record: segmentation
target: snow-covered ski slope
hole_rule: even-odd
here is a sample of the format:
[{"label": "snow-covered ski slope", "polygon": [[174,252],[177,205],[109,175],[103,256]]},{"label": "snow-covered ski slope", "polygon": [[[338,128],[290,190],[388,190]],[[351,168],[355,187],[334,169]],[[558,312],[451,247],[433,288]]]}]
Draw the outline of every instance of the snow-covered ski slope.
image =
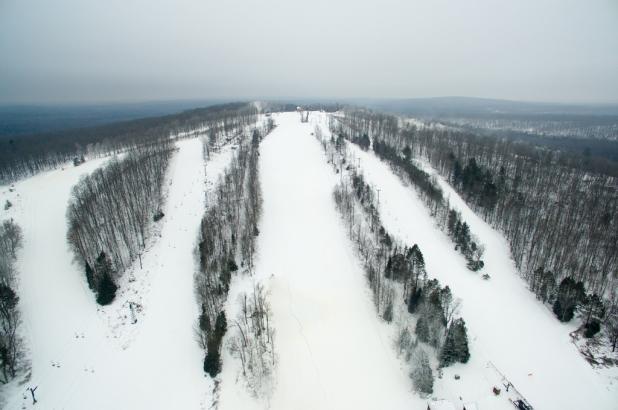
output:
[{"label": "snow-covered ski slope", "polygon": [[[276,332],[275,347],[279,356],[275,390],[270,402],[270,409],[395,409],[426,408],[425,402],[412,393],[407,373],[401,368],[391,344],[391,333],[376,315],[364,274],[334,205],[332,194],[337,178],[327,164],[321,147],[312,134],[312,125],[300,122],[297,112],[276,115],[277,127],[261,144],[260,175],[264,199],[263,214],[259,229],[255,280],[263,280],[269,289]],[[219,408],[223,410],[251,408],[246,395],[236,393],[236,373],[231,370],[225,357]]]},{"label": "snow-covered ski slope", "polygon": [[[536,409],[618,409],[618,375],[615,368],[601,373],[587,365],[567,336],[574,326],[561,324],[531,294],[516,273],[503,237],[480,220],[442,178],[437,180],[486,248],[484,271],[492,275],[488,282],[465,268],[465,262],[434,222],[418,197],[381,160],[350,145],[355,152],[368,182],[380,189],[380,214],[387,229],[408,244],[419,243],[430,275],[451,286],[454,296],[462,299],[461,314],[468,325],[471,353],[470,363],[450,366],[435,382],[433,397],[425,400],[412,391],[407,365],[395,356],[393,328],[377,317],[362,268],[335,207],[331,191],[340,177],[333,172],[312,132],[317,121],[326,128],[327,114],[311,113],[309,123],[302,124],[297,113],[273,114],[278,126],[260,146],[260,176],[264,199],[254,276],[234,276],[228,299],[228,324],[233,320],[239,293],[250,289],[253,281],[263,282],[271,296],[278,357],[273,395],[258,401],[244,389],[238,363],[224,346],[223,367],[216,398],[217,409],[425,409],[432,398],[445,399],[462,409],[462,403],[474,403],[479,410],[514,409],[505,392],[501,372]],[[193,329],[198,313],[193,290],[193,275],[197,267],[194,253],[199,224],[204,211],[204,193],[213,187],[234,152],[229,146],[208,160],[205,173],[200,139],[180,141],[169,170],[165,215],[142,256],[142,269],[138,262],[125,274],[117,300],[109,307],[98,309],[92,293],[87,287],[81,265],[73,263],[66,241],[66,208],[71,188],[81,176],[104,163],[100,160],[41,174],[15,184],[15,192],[0,187],[0,203],[9,198],[14,205],[1,218],[14,217],[24,232],[24,248],[19,252],[18,269],[20,304],[33,375],[22,386],[15,382],[0,391],[6,409],[211,409],[213,385],[202,369],[203,352],[196,343]],[[132,324],[128,302],[139,304],[136,324]],[[37,387],[38,404],[33,407],[26,387]],[[503,389],[497,398],[490,390],[494,385]]]},{"label": "snow-covered ski slope", "polygon": [[[513,405],[502,397],[496,397],[490,392],[493,385],[505,390],[500,384],[501,378],[493,366],[506,377],[535,408],[541,410],[588,409],[618,409],[618,375],[615,369],[601,373],[589,365],[571,342],[569,332],[574,330],[573,325],[561,324],[548,309],[538,302],[517,273],[504,237],[475,215],[447,182],[439,178],[440,185],[450,200],[450,205],[462,212],[464,219],[486,247],[484,270],[480,273],[473,273],[466,269],[464,259],[455,250],[448,237],[440,231],[412,187],[403,184],[387,165],[370,152],[364,152],[352,144],[347,144],[358,159],[367,182],[380,189],[380,214],[386,229],[410,245],[417,243],[424,253],[428,274],[451,287],[454,296],[462,299],[461,314],[468,326],[471,354],[470,363],[455,365],[445,369],[443,379],[436,379],[434,396],[446,398],[453,403],[476,402],[480,410],[511,409]],[[488,281],[481,279],[483,271],[492,276]],[[461,380],[454,380],[454,374],[460,374]]]},{"label": "snow-covered ski slope", "polygon": [[[66,207],[71,187],[77,182],[79,175],[94,170],[102,162],[89,162],[79,167],[42,174],[16,184],[15,218],[24,230],[24,247],[19,256],[19,289],[29,356],[32,360],[32,377],[24,386],[16,386],[6,392],[7,409],[30,408],[32,401],[24,388],[37,386],[36,395],[39,402],[33,408],[58,409],[193,409],[206,408],[210,401],[211,382],[202,371],[203,354],[196,342],[193,327],[198,314],[193,288],[193,276],[196,268],[194,252],[198,229],[205,205],[204,198],[206,183],[213,184],[229,161],[232,152],[229,147],[209,160],[206,169],[208,176],[206,182],[201,139],[181,140],[170,164],[168,193],[159,237],[155,237],[142,258],[143,268],[138,263],[123,276],[123,292],[112,305],[98,311],[92,293],[85,283],[82,267],[74,263],[66,241]],[[136,324],[131,324],[127,300],[139,303],[142,309]]]}]

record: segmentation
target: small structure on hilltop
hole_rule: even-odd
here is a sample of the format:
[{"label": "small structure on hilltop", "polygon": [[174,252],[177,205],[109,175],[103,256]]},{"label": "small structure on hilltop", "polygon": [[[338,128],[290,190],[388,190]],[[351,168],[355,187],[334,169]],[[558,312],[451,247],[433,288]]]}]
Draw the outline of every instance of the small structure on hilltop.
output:
[{"label": "small structure on hilltop", "polygon": [[309,111],[303,109],[303,108],[299,106],[298,105],[296,109],[300,116],[301,122],[302,123],[308,123]]}]

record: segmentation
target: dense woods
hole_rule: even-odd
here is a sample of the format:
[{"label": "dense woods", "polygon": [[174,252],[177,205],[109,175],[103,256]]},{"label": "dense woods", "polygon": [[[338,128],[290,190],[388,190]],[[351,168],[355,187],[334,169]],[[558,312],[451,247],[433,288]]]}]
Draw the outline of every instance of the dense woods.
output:
[{"label": "dense woods", "polygon": [[67,211],[68,225],[67,239],[79,262],[83,263],[88,285],[97,295],[97,301],[102,304],[111,303],[115,289],[114,283],[140,254],[145,246],[149,233],[149,228],[155,217],[160,213],[163,199],[163,184],[172,151],[172,145],[163,142],[158,145],[139,149],[132,152],[122,159],[115,159],[105,166],[82,178],[73,188]]},{"label": "dense woods", "polygon": [[4,184],[43,171],[67,165],[77,158],[94,158],[112,154],[117,154],[170,139],[172,137],[187,137],[203,132],[229,134],[240,126],[255,121],[257,110],[253,104],[243,103],[234,103],[190,110],[171,115],[121,122],[103,126],[55,132],[51,133],[0,138],[0,183]]},{"label": "dense woods", "polygon": [[22,357],[23,349],[18,330],[21,322],[19,308],[14,265],[17,258],[17,250],[21,247],[22,235],[20,227],[12,220],[5,220],[0,227],[0,365],[1,369],[0,376],[0,382],[4,384],[16,376]]},{"label": "dense woods", "polygon": [[[386,121],[383,125],[375,126],[371,116],[367,119],[362,116],[349,115],[344,118],[335,116],[330,125],[332,133],[340,138],[348,139],[366,151],[371,145],[375,154],[392,166],[394,171],[411,183],[416,187],[418,194],[430,210],[432,216],[437,219],[439,227],[445,231],[455,244],[455,248],[463,255],[467,262],[467,267],[474,272],[482,269],[484,265],[482,258],[484,251],[484,246],[480,244],[471,231],[468,225],[457,211],[451,209],[440,188],[434,180],[428,174],[413,163],[410,148],[404,148],[400,150],[386,139],[378,139],[379,135],[389,135],[396,130],[394,123]],[[370,134],[375,132],[384,134]],[[378,117],[377,124],[381,122]]]},{"label": "dense woods", "polygon": [[[373,140],[374,151],[380,156],[400,158],[414,157],[426,160],[446,178],[474,210],[490,224],[501,231],[509,242],[514,261],[533,292],[544,302],[550,304],[558,319],[568,321],[578,312],[588,312],[590,304],[602,300],[603,309],[592,309],[592,313],[581,315],[589,336],[595,331],[597,321],[606,323],[611,337],[617,309],[618,235],[618,181],[612,176],[590,171],[585,159],[504,139],[481,136],[437,126],[418,126],[404,123],[399,131],[397,117],[362,111],[354,111],[338,118],[336,131],[353,133],[351,140],[366,132]],[[448,233],[457,231],[457,220],[449,213],[447,223]],[[422,187],[426,198],[431,196],[431,192]],[[390,147],[395,151],[389,152],[384,146]]]},{"label": "dense woods", "polygon": [[[263,129],[253,129],[249,136],[239,135],[239,145],[231,163],[222,176],[215,191],[209,195],[209,204],[201,223],[198,249],[200,265],[199,271],[195,278],[197,299],[201,309],[196,331],[201,347],[205,350],[204,371],[214,377],[221,371],[221,361],[220,357],[222,340],[228,328],[235,326],[245,330],[262,324],[236,321],[230,323],[230,318],[225,317],[225,305],[232,275],[239,270],[251,272],[253,265],[255,239],[259,233],[258,222],[261,212],[262,200],[258,169],[259,144],[263,136],[271,130],[272,122],[268,122]],[[243,362],[243,369],[247,376],[247,366],[256,358],[245,344],[240,344],[237,350]],[[254,301],[259,299],[264,295],[254,294],[250,299]],[[245,304],[244,309],[255,309],[255,305]]]},{"label": "dense woods", "polygon": [[[509,242],[514,261],[535,294],[544,302],[551,303],[558,318],[566,322],[573,317],[572,310],[585,307],[591,300],[602,299],[607,307],[615,306],[617,302],[616,286],[618,265],[618,179],[607,175],[589,172],[572,164],[564,164],[556,153],[498,139],[493,139],[443,130],[410,128],[402,134],[416,155],[426,158],[439,172],[447,178],[479,215],[505,235]],[[594,315],[594,320],[602,320],[608,311]],[[586,316],[583,320],[587,326],[592,318]]]},{"label": "dense woods", "polygon": [[425,349],[434,350],[440,366],[444,367],[456,362],[467,362],[469,357],[466,328],[463,319],[457,318],[459,303],[453,296],[448,286],[442,287],[438,281],[427,277],[424,257],[418,245],[406,246],[393,239],[381,222],[377,207],[377,196],[375,190],[365,181],[361,171],[354,166],[340,137],[325,139],[320,128],[316,127],[315,134],[325,150],[328,161],[341,176],[341,180],[333,192],[335,204],[347,226],[350,239],[354,242],[364,268],[378,314],[387,322],[393,322],[398,329],[399,336],[396,342],[398,351],[411,366],[410,376],[416,389],[423,393],[431,393],[433,388],[433,373]]}]

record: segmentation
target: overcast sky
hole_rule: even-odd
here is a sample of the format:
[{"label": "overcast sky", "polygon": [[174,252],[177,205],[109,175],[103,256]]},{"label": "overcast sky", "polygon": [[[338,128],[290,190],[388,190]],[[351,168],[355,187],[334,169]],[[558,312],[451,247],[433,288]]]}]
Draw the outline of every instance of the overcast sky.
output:
[{"label": "overcast sky", "polygon": [[538,101],[575,102],[618,102],[618,0],[302,0],[0,0],[0,102],[80,102],[210,98],[303,97],[398,97],[469,96]]}]

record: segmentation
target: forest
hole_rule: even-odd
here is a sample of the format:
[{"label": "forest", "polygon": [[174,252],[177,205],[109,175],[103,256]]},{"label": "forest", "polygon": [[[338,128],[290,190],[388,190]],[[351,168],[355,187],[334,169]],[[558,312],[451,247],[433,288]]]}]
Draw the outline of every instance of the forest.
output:
[{"label": "forest", "polygon": [[11,219],[3,221],[0,227],[0,365],[1,369],[0,376],[0,383],[5,384],[12,380],[16,375],[23,361],[24,346],[21,340],[19,328],[21,323],[19,307],[19,297],[17,293],[17,284],[15,263],[17,259],[17,251],[22,245],[22,235],[21,228]]},{"label": "forest", "polygon": [[377,136],[386,135],[393,130],[392,124],[387,124],[376,129],[372,128],[370,120],[359,119],[350,114],[345,117],[336,117],[330,124],[331,132],[339,138],[346,139],[358,145],[362,150],[368,150],[371,145],[374,153],[380,158],[390,164],[395,172],[415,186],[420,197],[425,203],[434,218],[438,221],[438,225],[451,239],[455,245],[455,249],[459,251],[466,260],[468,269],[475,271],[481,270],[484,265],[482,258],[484,251],[484,246],[478,242],[468,225],[457,211],[451,209],[440,188],[427,173],[415,165],[412,160],[412,154],[409,148],[399,150]]},{"label": "forest", "polygon": [[341,138],[324,138],[320,128],[316,127],[314,134],[323,146],[328,161],[342,178],[333,191],[335,203],[348,229],[348,235],[355,245],[363,265],[378,315],[386,322],[393,323],[397,329],[396,350],[410,367],[410,378],[415,389],[423,394],[433,393],[434,376],[427,351],[434,351],[439,369],[457,362],[466,363],[470,357],[465,321],[458,316],[459,300],[454,298],[448,286],[442,287],[438,280],[428,278],[422,252],[416,244],[411,247],[401,244],[390,235],[381,222],[377,207],[377,196],[375,191],[365,180],[360,170],[355,167]]},{"label": "forest", "polygon": [[[137,145],[120,158],[116,157],[109,163],[83,178],[74,186],[67,211],[68,227],[67,239],[79,263],[83,264],[88,285],[97,296],[97,302],[102,305],[110,304],[114,299],[119,279],[127,268],[140,257],[147,243],[152,225],[164,217],[163,209],[165,176],[173,150],[172,139],[161,134],[159,140],[152,140],[147,144]],[[231,111],[235,106],[211,108],[207,115],[186,116],[184,124],[177,120],[174,126],[177,137],[187,137],[187,127],[191,124],[202,127],[198,130],[207,135],[211,144],[216,145],[223,136],[238,133],[256,120],[255,111],[242,106],[236,111]],[[163,127],[169,127],[171,123],[165,122]]]},{"label": "forest", "polygon": [[265,292],[261,286],[256,285],[253,293],[242,298],[242,310],[237,318],[226,318],[225,308],[232,276],[236,273],[252,274],[256,239],[259,234],[258,225],[262,207],[262,196],[258,171],[259,143],[274,127],[273,121],[267,121],[264,127],[254,128],[249,136],[239,135],[238,148],[230,164],[220,179],[215,191],[209,194],[207,209],[201,223],[198,248],[199,260],[199,271],[195,277],[196,295],[201,311],[196,328],[198,342],[205,352],[203,367],[205,372],[214,378],[221,370],[221,352],[223,339],[228,330],[232,331],[231,348],[235,356],[241,361],[244,378],[250,389],[257,395],[269,377],[275,362],[274,349],[274,330],[269,325],[270,312]]},{"label": "forest", "polygon": [[[618,184],[616,178],[600,173],[591,172],[578,161],[564,161],[562,153],[503,139],[476,135],[443,128],[405,124],[399,130],[396,117],[356,109],[337,119],[339,124],[345,121],[355,133],[355,139],[364,132],[373,138],[373,148],[377,155],[399,159],[411,157],[427,161],[453,185],[475,212],[507,238],[515,264],[538,298],[549,305],[559,320],[568,321],[577,314],[582,318],[585,335],[590,338],[601,329],[602,322],[615,349],[617,333],[618,298],[616,283],[618,268]],[[457,224],[448,214],[447,227],[450,233]]]},{"label": "forest", "polygon": [[171,144],[162,142],[158,145],[136,149],[121,159],[115,158],[107,165],[82,178],[73,188],[67,211],[68,227],[67,238],[77,260],[83,265],[88,286],[96,293],[98,303],[105,306],[114,300],[118,280],[126,269],[138,258],[145,247],[150,233],[150,225],[161,218],[164,193],[163,185],[173,149]]},{"label": "forest", "polygon": [[168,139],[172,137],[185,136],[190,133],[207,129],[213,132],[229,131],[238,126],[239,122],[253,121],[257,113],[256,107],[248,103],[232,103],[188,110],[177,114],[120,122],[102,126],[11,137],[0,137],[0,183],[6,184],[42,171],[66,166],[76,158],[93,158],[120,153]]}]

